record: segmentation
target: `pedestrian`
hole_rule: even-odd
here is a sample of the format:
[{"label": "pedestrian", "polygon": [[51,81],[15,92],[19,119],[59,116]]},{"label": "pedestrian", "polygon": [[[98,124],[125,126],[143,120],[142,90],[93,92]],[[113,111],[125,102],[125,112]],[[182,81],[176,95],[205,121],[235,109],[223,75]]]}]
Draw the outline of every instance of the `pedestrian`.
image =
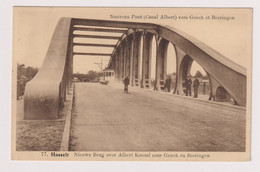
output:
[{"label": "pedestrian", "polygon": [[154,89],[152,90],[157,91],[158,90],[157,85],[157,80],[155,80],[154,85]]},{"label": "pedestrian", "polygon": [[190,76],[188,80],[189,82],[189,96],[192,96],[191,85],[192,87],[192,81]]},{"label": "pedestrian", "polygon": [[186,94],[186,96],[191,96],[191,89],[192,81],[190,77],[188,75],[185,80]]},{"label": "pedestrian", "polygon": [[167,88],[168,92],[170,92],[170,89],[172,81],[171,77],[169,75],[168,79]]},{"label": "pedestrian", "polygon": [[193,83],[194,91],[194,98],[197,98],[198,96],[198,88],[200,84],[199,81],[195,75],[195,80],[193,81],[194,85]]},{"label": "pedestrian", "polygon": [[163,91],[166,91],[167,90],[168,82],[168,77],[165,81],[163,89]]},{"label": "pedestrian", "polygon": [[124,92],[127,93],[128,93],[128,89],[129,81],[129,77],[127,76],[124,80]]}]

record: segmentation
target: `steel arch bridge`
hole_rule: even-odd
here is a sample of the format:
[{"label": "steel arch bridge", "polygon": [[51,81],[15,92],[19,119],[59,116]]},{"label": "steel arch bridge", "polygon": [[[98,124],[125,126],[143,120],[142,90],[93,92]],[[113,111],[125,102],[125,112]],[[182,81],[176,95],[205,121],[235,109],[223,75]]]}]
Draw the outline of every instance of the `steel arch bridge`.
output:
[{"label": "steel arch bridge", "polygon": [[[247,82],[246,69],[233,62],[205,44],[190,36],[174,28],[155,24],[119,21],[94,20],[90,19],[66,18],[61,18],[57,24],[54,32],[43,64],[36,76],[26,84],[24,106],[24,119],[49,119],[58,118],[62,103],[66,100],[66,96],[72,83],[73,65],[73,55],[110,56],[108,67],[115,70],[115,79],[122,80],[125,76],[129,76],[131,86],[151,87],[151,56],[152,40],[155,36],[156,44],[156,69],[155,80],[158,90],[160,87],[161,81],[165,79],[167,63],[167,46],[171,43],[174,47],[176,55],[176,82],[174,94],[183,94],[183,89],[182,82],[189,73],[193,61],[196,61],[206,72],[209,78],[210,84],[211,97],[216,97],[219,88],[223,89],[228,92],[238,105],[246,106],[246,84]],[[105,53],[77,52],[72,51],[74,46],[114,47],[112,54]],[[116,44],[77,43],[72,40],[77,37],[82,38],[107,39],[118,40]],[[113,36],[77,34],[73,31],[84,31],[121,33],[123,36]]]}]

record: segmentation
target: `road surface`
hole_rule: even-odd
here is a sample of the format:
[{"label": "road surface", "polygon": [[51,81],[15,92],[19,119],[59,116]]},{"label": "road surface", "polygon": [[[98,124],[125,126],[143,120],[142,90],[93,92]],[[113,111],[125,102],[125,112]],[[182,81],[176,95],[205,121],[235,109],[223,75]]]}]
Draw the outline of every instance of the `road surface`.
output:
[{"label": "road surface", "polygon": [[123,93],[123,85],[118,86],[108,85],[102,85],[98,83],[76,83],[75,88],[70,143],[70,150],[73,151],[245,151],[245,136],[246,114],[245,109],[235,108],[231,106],[224,105],[195,100],[195,99],[166,94],[158,92],[129,87],[129,94]]}]

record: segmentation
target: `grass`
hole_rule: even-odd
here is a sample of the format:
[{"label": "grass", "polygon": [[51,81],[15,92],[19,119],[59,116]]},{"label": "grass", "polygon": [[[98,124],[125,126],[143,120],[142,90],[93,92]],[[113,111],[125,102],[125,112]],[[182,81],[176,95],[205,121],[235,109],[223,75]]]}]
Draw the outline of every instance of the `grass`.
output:
[{"label": "grass", "polygon": [[40,120],[36,121],[17,121],[17,129],[16,150],[19,151],[59,151],[62,138],[63,131],[65,123],[66,122],[62,120],[56,121],[58,120],[49,121]]}]

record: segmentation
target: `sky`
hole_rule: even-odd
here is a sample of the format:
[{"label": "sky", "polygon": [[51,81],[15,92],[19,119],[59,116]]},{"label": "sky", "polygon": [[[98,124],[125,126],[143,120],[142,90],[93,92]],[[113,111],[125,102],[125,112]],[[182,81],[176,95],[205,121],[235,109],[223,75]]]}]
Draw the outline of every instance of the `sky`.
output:
[{"label": "sky", "polygon": [[[170,26],[178,29],[190,35],[211,47],[234,62],[246,68],[250,67],[251,63],[251,37],[252,33],[251,22],[251,12],[247,9],[225,9],[177,8],[152,8],[154,9],[145,8],[84,8],[26,7],[15,7],[13,14],[13,58],[17,60],[16,62],[25,64],[27,66],[34,66],[41,67],[47,51],[55,27],[61,17],[70,17],[91,19],[115,20],[122,20],[120,17],[125,16],[130,17],[124,21],[147,22]],[[96,63],[100,63],[102,58],[104,68],[108,62],[109,57],[86,56],[74,56],[74,72],[86,73],[90,70],[100,71],[100,67]],[[206,16],[214,16],[223,17],[232,17],[234,20],[222,20],[210,19],[206,20]],[[153,17],[159,15],[176,16],[177,20],[171,19],[157,19]],[[171,60],[172,69],[168,67],[167,74],[175,70],[175,60]],[[195,63],[192,68],[192,75],[198,70],[203,70]],[[80,49],[76,47],[73,51],[90,51],[89,47],[84,49]],[[92,39],[82,40],[78,39],[73,41],[82,42],[92,42]],[[112,48],[102,49],[102,52],[108,53],[112,52]],[[91,52],[100,52],[100,48],[91,48]],[[99,40],[103,43],[112,43],[108,40]],[[174,52],[168,55],[174,59]],[[117,33],[109,33],[113,36]],[[142,16],[142,18],[138,18],[135,16]],[[111,19],[111,16],[118,17]]]}]

